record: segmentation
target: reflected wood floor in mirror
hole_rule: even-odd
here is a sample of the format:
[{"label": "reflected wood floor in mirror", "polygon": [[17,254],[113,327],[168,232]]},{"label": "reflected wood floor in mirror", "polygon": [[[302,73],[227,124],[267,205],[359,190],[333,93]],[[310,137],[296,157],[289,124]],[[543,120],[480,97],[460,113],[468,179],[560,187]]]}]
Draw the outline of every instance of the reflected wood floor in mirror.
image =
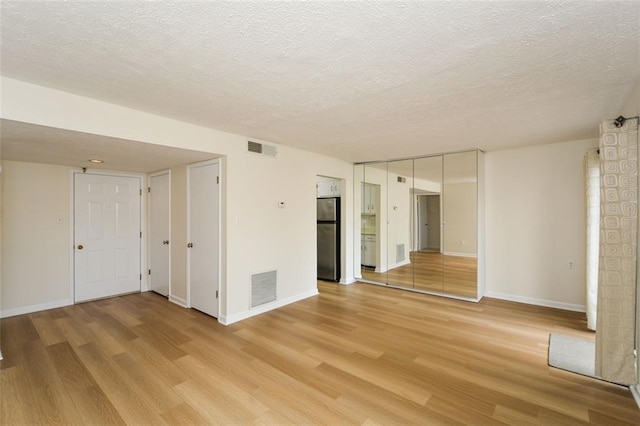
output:
[{"label": "reflected wood floor in mirror", "polygon": [[356,425],[361,424],[484,424],[572,424],[640,424],[640,412],[627,388],[548,367],[547,362],[548,334],[555,332],[593,339],[593,333],[587,332],[584,314],[488,299],[474,303],[362,284],[347,286],[318,282],[319,295],[226,327],[204,314],[176,306],[155,293],[134,294],[36,313],[2,319],[2,352],[5,358],[0,364],[0,425],[48,424],[278,424]]},{"label": "reflected wood floor in mirror", "polygon": [[362,269],[362,279],[402,287],[411,288],[438,293],[448,293],[454,295],[471,298],[477,298],[477,258],[444,255],[438,252],[414,251],[409,254],[412,263],[391,269],[384,273],[378,273],[370,269]]}]

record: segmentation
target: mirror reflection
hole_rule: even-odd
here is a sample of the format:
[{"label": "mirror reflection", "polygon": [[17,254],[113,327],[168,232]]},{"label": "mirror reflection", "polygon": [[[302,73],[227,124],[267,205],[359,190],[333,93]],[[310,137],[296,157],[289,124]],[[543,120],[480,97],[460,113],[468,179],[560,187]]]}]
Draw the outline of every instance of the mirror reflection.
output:
[{"label": "mirror reflection", "polygon": [[444,155],[443,216],[443,253],[444,293],[475,298],[477,294],[477,237],[478,233],[477,224],[477,151]]},{"label": "mirror reflection", "polygon": [[412,201],[413,173],[413,159],[387,162],[387,204],[386,208],[387,242],[386,249],[387,253],[386,278],[386,283],[393,286],[414,288],[413,264],[410,259],[413,235],[412,231],[413,217]]},{"label": "mirror reflection", "polygon": [[478,151],[465,152],[412,159],[370,163],[356,165],[354,169],[354,191],[356,195],[354,218],[360,225],[360,232],[356,234],[361,250],[354,255],[361,279],[370,282],[432,293],[476,299],[478,295],[477,271],[478,243]]},{"label": "mirror reflection", "polygon": [[386,206],[386,202],[381,202],[386,196],[387,162],[363,164],[362,178],[359,182],[360,204],[359,212],[361,241],[360,260],[361,275],[363,279],[376,282],[385,283],[384,274],[386,270],[386,250],[381,250],[380,247],[385,247],[386,241],[386,213],[381,207]]},{"label": "mirror reflection", "polygon": [[444,291],[443,286],[443,268],[441,220],[442,210],[442,156],[414,159],[414,184],[413,191],[415,210],[414,230],[415,230],[414,245],[411,255],[411,260],[414,266],[414,288],[427,291],[440,293]]}]

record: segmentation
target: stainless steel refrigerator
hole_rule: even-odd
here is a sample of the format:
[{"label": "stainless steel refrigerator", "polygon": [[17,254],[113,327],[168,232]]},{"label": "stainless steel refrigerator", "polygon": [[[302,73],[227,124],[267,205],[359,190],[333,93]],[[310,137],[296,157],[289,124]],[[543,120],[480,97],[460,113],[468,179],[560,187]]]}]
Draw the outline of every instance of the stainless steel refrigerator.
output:
[{"label": "stainless steel refrigerator", "polygon": [[321,198],[317,199],[317,278],[322,280],[339,281],[340,277],[340,197],[334,198]]}]

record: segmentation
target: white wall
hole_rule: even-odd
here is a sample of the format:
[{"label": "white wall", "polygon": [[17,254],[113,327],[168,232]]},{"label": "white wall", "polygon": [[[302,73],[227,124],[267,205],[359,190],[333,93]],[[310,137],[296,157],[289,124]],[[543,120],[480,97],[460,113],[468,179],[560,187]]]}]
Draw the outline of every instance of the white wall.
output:
[{"label": "white wall", "polygon": [[[412,249],[411,238],[411,233],[413,218],[411,188],[413,181],[412,176],[402,176],[395,173],[389,172],[387,178],[388,183],[386,208],[387,210],[387,239],[388,245],[387,250],[388,270],[411,262],[409,254]],[[404,245],[404,260],[400,260],[396,258],[397,245]],[[404,177],[406,182],[398,182],[397,177]]]},{"label": "white wall", "polygon": [[[621,110],[621,114],[626,117],[632,117],[640,115],[640,80],[638,83],[629,95]],[[610,118],[615,118],[613,117],[607,117]]]},{"label": "white wall", "polygon": [[[344,183],[345,212],[353,210],[353,169],[351,163],[278,145],[278,158],[257,155],[246,152],[246,137],[194,125],[3,77],[2,117],[11,120],[157,144],[197,150],[223,156],[222,195],[221,207],[223,220],[222,241],[221,289],[223,294],[220,321],[229,323],[316,293],[316,213],[315,188],[317,175],[330,176],[342,179]],[[274,268],[278,270],[278,301],[258,309],[249,309],[250,275]],[[353,221],[345,221],[346,233],[343,261],[346,281],[353,281]],[[175,280],[172,273],[172,291],[179,296],[183,294],[180,281]],[[11,289],[21,284],[15,281],[3,281],[4,287]],[[286,209],[277,209],[277,201],[286,201]],[[20,303],[34,305],[38,301],[30,299]],[[37,288],[47,283],[33,283]]]},{"label": "white wall", "polygon": [[[508,299],[575,310],[584,310],[585,300],[585,231],[586,223],[583,163],[586,150],[599,144],[595,139],[491,152],[485,153],[486,197],[486,295]],[[568,261],[574,262],[574,269],[568,269]]]},{"label": "white wall", "polygon": [[4,249],[2,253],[2,316],[21,314],[24,308],[33,307],[44,309],[71,304],[73,297],[70,290],[70,250],[71,242],[69,225],[70,221],[70,175],[68,167],[45,165],[7,161],[3,161],[3,189],[4,213],[2,223],[2,244]]},{"label": "white wall", "polygon": [[447,255],[476,257],[478,252],[478,209],[477,198],[478,184],[475,182],[471,183],[444,183],[443,206],[444,215],[443,220],[446,224],[443,229],[443,252]]}]

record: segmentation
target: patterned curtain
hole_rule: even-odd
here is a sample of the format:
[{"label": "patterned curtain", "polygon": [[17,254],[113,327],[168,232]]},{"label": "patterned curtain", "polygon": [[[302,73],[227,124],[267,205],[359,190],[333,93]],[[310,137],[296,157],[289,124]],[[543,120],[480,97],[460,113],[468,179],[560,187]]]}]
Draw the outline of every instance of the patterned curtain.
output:
[{"label": "patterned curtain", "polygon": [[604,121],[600,129],[601,204],[599,274],[596,337],[596,358],[595,373],[603,379],[623,384],[636,383],[634,352],[637,245],[638,205],[638,119],[631,119],[626,121],[622,127],[616,128],[611,120]]},{"label": "patterned curtain", "polygon": [[585,160],[585,183],[586,189],[587,223],[586,233],[587,245],[586,268],[586,304],[587,326],[591,331],[596,329],[598,287],[599,242],[600,220],[600,163],[598,151],[595,147],[586,153]]}]

